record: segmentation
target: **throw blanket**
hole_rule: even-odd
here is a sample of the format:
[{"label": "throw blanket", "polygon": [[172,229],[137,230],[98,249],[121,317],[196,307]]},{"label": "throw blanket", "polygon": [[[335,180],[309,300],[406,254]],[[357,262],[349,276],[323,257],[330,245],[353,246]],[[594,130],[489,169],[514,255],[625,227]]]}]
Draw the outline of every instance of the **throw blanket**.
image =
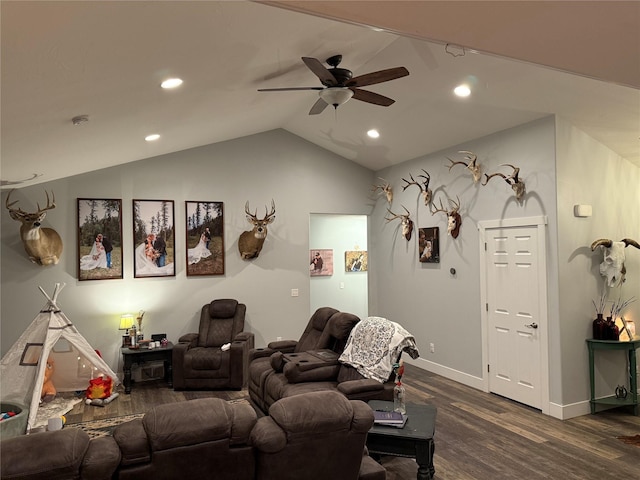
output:
[{"label": "throw blanket", "polygon": [[343,353],[339,358],[339,362],[353,366],[363,377],[377,380],[383,383],[388,380],[393,370],[393,364],[399,360],[402,351],[406,351],[414,359],[420,356],[413,336],[397,323],[380,317],[370,317],[360,322],[352,329]]}]

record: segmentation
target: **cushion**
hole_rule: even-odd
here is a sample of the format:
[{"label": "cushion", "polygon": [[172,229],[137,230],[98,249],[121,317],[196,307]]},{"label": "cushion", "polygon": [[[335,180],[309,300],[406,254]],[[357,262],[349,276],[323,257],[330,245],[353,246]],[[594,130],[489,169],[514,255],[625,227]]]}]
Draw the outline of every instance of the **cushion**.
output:
[{"label": "cushion", "polygon": [[238,301],[234,299],[218,299],[211,302],[209,306],[209,315],[213,318],[230,318],[234,317],[238,303]]}]

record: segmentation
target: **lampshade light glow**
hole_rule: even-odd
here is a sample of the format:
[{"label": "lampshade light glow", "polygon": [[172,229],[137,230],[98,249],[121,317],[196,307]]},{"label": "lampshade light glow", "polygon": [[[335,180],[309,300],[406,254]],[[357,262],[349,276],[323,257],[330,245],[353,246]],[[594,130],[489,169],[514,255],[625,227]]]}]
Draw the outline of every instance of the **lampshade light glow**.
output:
[{"label": "lampshade light glow", "polygon": [[341,105],[345,103],[353,96],[354,92],[346,87],[330,87],[324,89],[319,92],[319,96],[328,104],[333,106],[336,108]]}]

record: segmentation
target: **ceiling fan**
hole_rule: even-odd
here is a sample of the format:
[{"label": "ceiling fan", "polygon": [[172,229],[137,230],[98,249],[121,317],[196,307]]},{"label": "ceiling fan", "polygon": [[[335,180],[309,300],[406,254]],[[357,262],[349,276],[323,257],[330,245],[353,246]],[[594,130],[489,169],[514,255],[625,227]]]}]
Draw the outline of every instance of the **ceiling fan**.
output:
[{"label": "ceiling fan", "polygon": [[325,61],[332,68],[326,68],[318,59],[310,57],[302,57],[303,62],[320,80],[323,86],[311,87],[298,87],[261,89],[257,91],[284,91],[307,90],[318,90],[320,97],[309,111],[309,115],[320,114],[329,104],[336,108],[347,102],[350,98],[381,106],[391,106],[395,100],[370,91],[361,89],[361,87],[389,81],[409,75],[408,70],[404,67],[397,67],[378,71],[354,77],[350,70],[338,67],[342,59],[342,55],[334,55]]}]

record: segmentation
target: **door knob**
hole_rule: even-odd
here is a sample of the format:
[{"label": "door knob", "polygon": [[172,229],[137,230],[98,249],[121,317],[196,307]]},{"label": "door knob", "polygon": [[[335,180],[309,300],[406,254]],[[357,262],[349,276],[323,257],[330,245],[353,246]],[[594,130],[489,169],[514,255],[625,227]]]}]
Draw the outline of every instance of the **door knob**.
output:
[{"label": "door knob", "polygon": [[538,328],[538,324],[534,322],[530,324],[525,324],[525,327],[532,328],[532,329],[536,329]]}]

